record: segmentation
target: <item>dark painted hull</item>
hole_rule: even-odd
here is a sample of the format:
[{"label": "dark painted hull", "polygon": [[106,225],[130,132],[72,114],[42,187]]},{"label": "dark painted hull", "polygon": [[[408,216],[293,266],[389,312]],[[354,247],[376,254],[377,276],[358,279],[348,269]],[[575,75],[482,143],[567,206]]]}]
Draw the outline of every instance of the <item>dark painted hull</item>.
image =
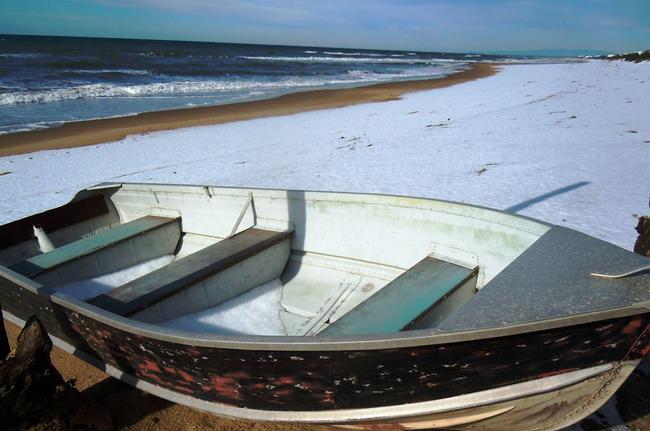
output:
[{"label": "dark painted hull", "polygon": [[381,407],[435,400],[534,380],[607,363],[620,363],[639,359],[650,352],[650,312],[558,328],[468,341],[419,346],[357,350],[300,349],[256,350],[197,346],[148,337],[118,328],[53,302],[46,294],[36,294],[6,278],[0,278],[0,302],[5,310],[23,320],[35,314],[39,317],[50,333],[100,361],[151,384],[204,401],[236,407],[273,411],[319,411]]}]

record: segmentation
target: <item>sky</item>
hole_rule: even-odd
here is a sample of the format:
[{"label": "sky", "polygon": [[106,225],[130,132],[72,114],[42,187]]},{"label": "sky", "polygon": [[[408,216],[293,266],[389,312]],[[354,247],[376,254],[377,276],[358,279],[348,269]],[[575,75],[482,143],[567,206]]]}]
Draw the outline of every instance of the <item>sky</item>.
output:
[{"label": "sky", "polygon": [[455,52],[529,51],[543,49],[582,49],[612,52],[624,52],[650,49],[650,0],[343,0],[71,0],[0,0],[0,34],[19,34],[107,37],[316,46]]}]

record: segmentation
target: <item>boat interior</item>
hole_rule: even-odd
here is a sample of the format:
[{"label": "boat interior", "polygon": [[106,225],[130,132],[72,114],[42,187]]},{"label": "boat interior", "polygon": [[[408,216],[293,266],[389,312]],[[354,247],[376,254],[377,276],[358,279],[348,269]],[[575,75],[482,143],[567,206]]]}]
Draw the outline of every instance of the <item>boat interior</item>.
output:
[{"label": "boat interior", "polygon": [[139,184],[103,184],[80,192],[69,204],[0,227],[0,265],[31,280],[93,306],[141,322],[199,333],[319,336],[378,334],[437,327],[471,300],[491,280],[550,229],[546,224],[474,206],[424,199],[376,195]]}]

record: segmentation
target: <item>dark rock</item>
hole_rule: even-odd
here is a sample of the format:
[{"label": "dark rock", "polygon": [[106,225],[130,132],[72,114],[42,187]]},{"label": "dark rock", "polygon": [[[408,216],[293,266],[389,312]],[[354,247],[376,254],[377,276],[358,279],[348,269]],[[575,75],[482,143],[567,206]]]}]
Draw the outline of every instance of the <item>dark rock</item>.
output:
[{"label": "dark rock", "polygon": [[[4,319],[0,325],[0,363],[6,358],[10,351],[10,349],[6,331],[4,324]],[[2,308],[0,303],[0,305],[0,315]]]},{"label": "dark rock", "polygon": [[639,62],[646,61],[650,60],[650,49],[645,51],[636,52],[630,53],[622,53],[609,56],[600,56],[595,58],[601,59],[608,60],[622,60],[634,62]]},{"label": "dark rock", "polygon": [[634,250],[635,253],[645,256],[650,257],[650,217],[646,216],[639,217],[639,221],[636,228],[639,235],[635,243]]}]

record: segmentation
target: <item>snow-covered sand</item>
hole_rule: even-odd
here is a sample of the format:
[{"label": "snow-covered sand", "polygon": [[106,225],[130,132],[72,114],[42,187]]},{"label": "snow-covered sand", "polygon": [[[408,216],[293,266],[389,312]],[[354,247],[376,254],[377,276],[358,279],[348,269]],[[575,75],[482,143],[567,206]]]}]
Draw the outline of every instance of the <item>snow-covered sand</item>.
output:
[{"label": "snow-covered sand", "polygon": [[[635,214],[648,213],[650,183],[650,63],[593,61],[588,63],[507,66],[496,76],[447,88],[410,94],[398,101],[351,106],[345,108],[133,136],[109,145],[50,151],[0,158],[0,187],[0,224],[67,202],[77,190],[102,181],[141,181],[368,192],[423,196],[465,202],[513,211],[576,229],[630,249],[634,241]],[[621,423],[611,414],[609,424]]]},{"label": "snow-covered sand", "polygon": [[409,94],[401,100],[211,126],[133,136],[109,145],[50,151],[0,158],[0,172],[12,172],[0,177],[0,224],[68,201],[77,190],[101,181],[143,181],[368,192],[423,196],[465,202],[512,211],[576,229],[630,249],[634,241],[635,214],[647,213],[650,187],[650,63],[593,61],[588,63],[540,65],[508,65],[496,76],[441,89]]}]

